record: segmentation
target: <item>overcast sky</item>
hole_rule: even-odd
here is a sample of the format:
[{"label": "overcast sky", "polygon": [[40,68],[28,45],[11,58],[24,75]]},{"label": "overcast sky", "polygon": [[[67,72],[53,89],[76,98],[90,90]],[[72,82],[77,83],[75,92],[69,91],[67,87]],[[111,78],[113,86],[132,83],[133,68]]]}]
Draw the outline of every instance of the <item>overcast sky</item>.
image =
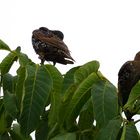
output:
[{"label": "overcast sky", "polygon": [[[140,50],[140,0],[131,1],[133,0],[1,0],[0,5],[0,39],[4,40],[13,50],[18,46],[22,46],[22,52],[26,53],[31,59],[37,63],[41,63],[34,51],[32,47],[31,40],[32,31],[42,26],[48,27],[49,29],[53,29],[61,30],[64,34],[64,41],[70,49],[72,57],[77,61],[74,65],[61,65],[57,64],[56,67],[63,73],[64,73],[74,66],[81,65],[89,61],[94,60],[98,60],[101,66],[100,69],[103,74],[115,85],[117,85],[117,75],[119,70],[123,63],[129,60],[133,59],[134,55]],[[4,57],[5,53],[2,50],[0,53],[0,60]],[[13,68],[13,74],[15,71]]]}]

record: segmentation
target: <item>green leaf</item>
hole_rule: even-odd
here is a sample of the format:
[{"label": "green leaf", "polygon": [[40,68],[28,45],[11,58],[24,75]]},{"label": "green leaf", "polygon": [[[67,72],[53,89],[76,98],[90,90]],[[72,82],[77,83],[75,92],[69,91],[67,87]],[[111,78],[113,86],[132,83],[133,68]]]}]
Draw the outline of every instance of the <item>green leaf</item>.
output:
[{"label": "green leaf", "polygon": [[4,116],[5,112],[4,114],[4,109],[3,100],[0,100],[0,135],[4,134],[6,132],[7,124],[5,119]]},{"label": "green leaf", "polygon": [[126,109],[127,107],[132,105],[132,103],[133,103],[138,99],[140,98],[140,81],[138,82],[137,83],[132,89],[130,93],[128,101],[126,105],[125,106]]},{"label": "green leaf", "polygon": [[134,87],[133,87],[131,91],[127,102],[123,108],[125,112],[125,110],[129,110],[129,113],[130,111],[133,115],[138,114],[140,113],[140,99],[139,101],[140,95],[140,80],[139,83],[138,81]]},{"label": "green leaf", "polygon": [[3,87],[3,91],[5,95],[5,91],[8,91],[13,94],[14,93],[15,93],[16,82],[17,80],[17,76],[12,76],[11,74],[8,73],[4,74],[2,82]]},{"label": "green leaf", "polygon": [[0,100],[0,135],[2,135],[7,132],[8,128],[9,129],[10,126],[11,128],[12,121],[13,121],[11,117],[9,116],[5,110],[3,103],[3,100]]},{"label": "green leaf", "polygon": [[11,51],[8,45],[1,40],[0,41],[0,49],[3,50]]},{"label": "green leaf", "polygon": [[[97,61],[93,61],[89,62],[79,68],[78,66],[76,71],[76,67],[71,73],[72,73],[72,79],[74,74],[74,83],[72,84],[73,80],[71,83],[70,81],[71,86],[65,91],[64,96],[65,94],[63,101],[64,104],[67,104],[67,107],[64,107],[63,113],[64,112],[65,112],[64,117],[63,117],[67,125],[68,129],[72,129],[71,128],[77,117],[80,111],[83,106],[87,101],[89,99],[91,92],[90,94],[90,90],[92,86],[92,85],[98,78],[98,77],[95,72],[97,72],[99,67],[99,63]],[[76,87],[77,88],[72,88],[76,90],[68,90],[72,87]],[[70,100],[66,98],[69,97],[70,97]],[[71,94],[68,93],[70,92]],[[62,111],[62,108],[61,109]]]},{"label": "green leaf", "polygon": [[32,139],[29,135],[27,138],[22,135],[20,131],[20,127],[19,124],[13,124],[12,130],[10,130],[10,135],[12,139],[13,140],[32,140]]},{"label": "green leaf", "polygon": [[11,139],[7,131],[6,133],[5,133],[2,135],[0,135],[0,140],[11,140]]},{"label": "green leaf", "polygon": [[49,131],[48,122],[48,115],[49,111],[45,112],[44,112],[42,116],[42,118],[40,122],[38,127],[37,128],[35,132],[35,136],[36,140],[41,140],[43,138],[45,140],[47,140],[48,135]]},{"label": "green leaf", "polygon": [[62,90],[62,94],[64,95],[66,91],[74,82],[74,76],[75,72],[79,69],[79,66],[75,67],[69,70],[64,76],[64,78]]},{"label": "green leaf", "polygon": [[91,91],[93,104],[95,120],[97,121],[97,126],[100,128],[105,126],[109,121],[110,120],[117,116],[118,114],[118,106],[117,91],[115,87],[108,81],[104,80],[99,80],[99,81],[94,83]]},{"label": "green leaf", "polygon": [[139,140],[139,134],[136,128],[136,127],[133,122],[131,122],[129,123],[124,125],[121,139],[119,140]]},{"label": "green leaf", "polygon": [[116,140],[117,138],[117,136],[121,127],[121,124],[122,122],[120,118],[118,119],[110,120],[106,126],[100,130],[96,138],[96,140]]},{"label": "green leaf", "polygon": [[57,91],[55,92],[60,92],[61,90],[63,80],[63,76],[62,75],[57,68],[52,65],[47,65],[45,66],[51,75],[53,82],[53,90]]},{"label": "green leaf", "polygon": [[89,130],[83,130],[81,134],[80,136],[79,134],[79,139],[77,140],[96,140],[95,137],[94,130],[93,132],[91,128],[91,130],[87,129]]},{"label": "green leaf", "polygon": [[30,60],[32,59],[29,59],[27,55],[19,51],[22,49],[19,47],[18,50],[17,48],[15,52],[18,57],[20,66],[25,66],[30,63],[31,64],[32,64],[34,63]]},{"label": "green leaf", "polygon": [[21,101],[23,100],[24,94],[24,86],[26,78],[26,68],[24,67],[20,67],[17,72],[18,77],[17,75],[17,81],[15,90],[15,94],[17,99],[18,109],[21,110],[22,109],[21,106]]},{"label": "green leaf", "polygon": [[20,53],[21,51],[21,47],[19,46],[12,52],[16,53]]},{"label": "green leaf", "polygon": [[4,92],[8,90],[8,91],[12,93],[13,91],[13,85],[14,87],[13,83],[15,83],[13,81],[14,77],[10,74],[8,73],[4,75],[3,78],[2,83],[3,81],[3,90]]},{"label": "green leaf", "polygon": [[62,126],[64,125],[64,122],[66,118],[67,112],[68,106],[69,108],[69,102],[70,104],[73,95],[77,87],[77,86],[73,84],[73,85],[70,86],[65,92],[64,96],[62,98],[59,111],[59,125]]},{"label": "green leaf", "polygon": [[10,93],[9,91],[5,91],[4,99],[3,102],[4,100],[4,105],[5,109],[13,119],[16,118],[18,112],[17,107],[16,100],[16,96],[15,95]]},{"label": "green leaf", "polygon": [[47,140],[50,139],[55,136],[59,134],[60,131],[58,123],[56,122],[54,126],[50,129],[48,135]]},{"label": "green leaf", "polygon": [[75,91],[71,100],[67,109],[67,114],[65,118],[65,119],[67,123],[67,127],[70,127],[73,122],[74,124],[74,122],[78,115],[80,111],[83,106],[87,101],[90,98],[91,94],[91,89],[92,85],[98,81],[99,79],[96,73],[92,72],[94,73],[92,73],[81,82]]},{"label": "green leaf", "polygon": [[87,76],[94,72],[96,73],[98,71],[99,67],[99,62],[97,61],[93,61],[89,62],[80,67],[75,73],[74,77],[75,81],[75,83],[79,83],[82,82],[86,77],[87,79]]},{"label": "green leaf", "polygon": [[74,133],[64,133],[66,134],[61,134],[51,139],[52,140],[76,140],[76,134]]},{"label": "green leaf", "polygon": [[91,129],[93,126],[94,118],[93,111],[93,107],[91,97],[83,107],[80,113],[78,124],[78,125],[80,129],[80,130]]},{"label": "green leaf", "polygon": [[20,53],[18,56],[20,65],[23,66],[25,66],[30,63],[34,63],[30,60],[32,59],[29,59],[27,55],[23,53]]},{"label": "green leaf", "polygon": [[17,60],[17,56],[16,53],[10,52],[2,61],[0,65],[0,70],[2,75],[7,74],[5,73],[9,72],[10,69],[14,62],[15,61]]},{"label": "green leaf", "polygon": [[20,120],[21,130],[22,133],[27,136],[33,131],[34,131],[37,126],[38,126],[40,117],[45,107],[46,101],[48,100],[49,94],[52,88],[53,84],[52,79],[48,71],[45,66],[33,65],[27,65],[26,68],[26,79],[24,85],[24,91],[23,108],[21,114]]},{"label": "green leaf", "polygon": [[49,127],[53,127],[54,125],[58,120],[58,116],[60,105],[61,96],[61,92],[62,86],[63,78],[61,74],[57,69],[57,68],[51,65],[46,65],[47,70],[48,70],[52,77],[53,83],[53,89],[51,93],[51,104],[49,116]]},{"label": "green leaf", "polygon": [[79,65],[78,67],[75,67],[69,70],[64,76],[64,78],[62,88],[62,97],[60,105],[59,114],[59,122],[60,126],[62,126],[64,122],[66,111],[67,113],[67,109],[73,95],[75,90],[76,90],[77,86],[78,85],[74,84],[74,74],[77,69],[79,69]]},{"label": "green leaf", "polygon": [[35,132],[35,136],[36,140],[41,140],[43,137],[43,140],[51,140],[49,139],[55,136],[60,133],[59,127],[57,123],[55,124],[54,125],[51,129],[48,125],[49,120],[48,122],[48,115],[50,110],[46,111],[44,111],[42,116],[41,119],[41,120],[38,127]]}]

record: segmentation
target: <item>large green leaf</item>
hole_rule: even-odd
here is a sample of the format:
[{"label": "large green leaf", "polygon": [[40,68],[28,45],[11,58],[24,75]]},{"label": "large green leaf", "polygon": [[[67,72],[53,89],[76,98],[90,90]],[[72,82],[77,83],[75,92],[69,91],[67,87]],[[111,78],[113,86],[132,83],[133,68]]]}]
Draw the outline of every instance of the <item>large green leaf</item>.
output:
[{"label": "large green leaf", "polygon": [[87,130],[92,128],[93,126],[94,118],[93,111],[93,107],[91,97],[83,107],[80,113],[79,117],[78,126],[80,129],[81,130]]},{"label": "large green leaf", "polygon": [[12,129],[11,131],[10,129],[10,135],[12,139],[13,140],[32,140],[31,136],[26,137],[22,135],[20,131],[20,127],[19,124],[13,124]]},{"label": "large green leaf", "polygon": [[115,87],[108,81],[104,79],[100,80],[99,81],[94,83],[92,89],[91,94],[92,92],[92,97],[94,112],[94,116],[97,123],[98,128],[99,127],[102,127],[108,123],[108,121],[112,119],[118,115],[118,105],[117,92]]},{"label": "large green leaf", "polygon": [[67,113],[65,117],[65,119],[67,123],[67,127],[70,127],[73,122],[74,124],[74,120],[75,121],[77,117],[80,112],[80,111],[83,106],[87,101],[90,98],[91,94],[91,89],[92,85],[98,81],[99,79],[96,73],[92,72],[94,73],[92,73],[81,82],[75,91],[71,100],[69,104],[67,109]]},{"label": "large green leaf", "polygon": [[1,99],[0,102],[0,135],[2,135],[7,132],[8,128],[9,129],[10,126],[11,128],[12,121],[13,121],[11,117],[9,116],[5,110],[3,102],[3,99]]},{"label": "large green leaf", "polygon": [[80,83],[81,82],[86,78],[87,78],[87,76],[91,74],[93,72],[97,73],[96,72],[98,71],[99,67],[99,62],[97,61],[93,61],[89,62],[80,67],[76,72],[74,76],[74,79],[76,83]]},{"label": "large green leaf", "polygon": [[99,132],[96,138],[96,140],[116,140],[117,138],[117,136],[121,127],[121,124],[122,122],[120,118],[112,120],[110,120],[108,124],[107,123],[106,127],[102,128]]},{"label": "large green leaf", "polygon": [[122,136],[120,140],[139,140],[140,139],[139,134],[136,128],[136,127],[133,122],[129,122],[128,124],[124,124],[123,129]]},{"label": "large green leaf", "polygon": [[62,86],[63,78],[61,74],[57,69],[57,68],[51,65],[46,65],[46,67],[50,73],[52,77],[53,83],[53,89],[50,96],[51,96],[51,105],[50,109],[51,107],[49,114],[49,127],[53,127],[54,125],[58,120],[58,116],[60,105],[61,96],[61,92]]},{"label": "large green leaf", "polygon": [[79,69],[79,65],[78,67],[75,67],[69,70],[64,76],[64,78],[62,90],[62,94],[64,94],[69,87],[74,83],[74,76],[75,72]]},{"label": "large green leaf", "polygon": [[2,79],[3,85],[3,90],[4,92],[8,90],[9,92],[13,93],[14,83],[14,78],[11,74],[7,73],[3,76],[3,81]]},{"label": "large green leaf", "polygon": [[32,59],[29,59],[27,55],[23,53],[19,52],[21,53],[18,53],[19,63],[21,66],[25,66],[30,63],[34,63],[30,60]]},{"label": "large green leaf", "polygon": [[[69,71],[70,72],[65,75],[66,76],[69,78],[66,78],[67,84],[71,84],[69,85],[70,86],[66,85],[67,89],[65,89],[64,98],[63,96],[61,110],[61,115],[60,115],[67,124],[68,125],[66,126],[70,128],[72,124],[73,124],[79,113],[83,105],[86,103],[90,96],[90,90],[92,86],[93,82],[95,82],[98,77],[95,72],[97,72],[99,67],[99,63],[96,61],[92,61],[90,62],[89,62],[80,67],[80,68],[78,67]],[[63,113],[63,118],[62,116]],[[65,104],[65,108],[64,106]]]},{"label": "large green leaf", "polygon": [[4,104],[5,110],[9,113],[7,114],[11,114],[10,115],[13,119],[16,118],[18,112],[17,108],[16,97],[15,95],[10,93],[9,91],[5,91],[4,100]]},{"label": "large green leaf", "polygon": [[10,136],[9,135],[7,131],[6,133],[5,133],[1,135],[0,136],[0,140],[11,140]]},{"label": "large green leaf", "polygon": [[67,111],[68,106],[71,100],[75,90],[76,90],[77,86],[74,82],[74,75],[77,69],[79,69],[79,65],[78,67],[75,67],[69,70],[64,76],[64,78],[62,88],[62,94],[63,96],[61,100],[59,112],[59,122],[60,126],[63,125],[64,120],[65,116],[65,114]]},{"label": "large green leaf", "polygon": [[1,40],[0,41],[0,49],[2,50],[6,50],[11,51],[9,47],[6,43]]},{"label": "large green leaf", "polygon": [[48,115],[49,111],[47,111],[43,113],[42,118],[40,121],[39,126],[37,128],[35,132],[35,136],[36,140],[41,140],[43,137],[43,140],[47,140],[49,131],[48,122]]},{"label": "large green leaf", "polygon": [[140,99],[139,101],[140,97],[140,80],[139,83],[138,81],[134,87],[133,87],[131,91],[127,102],[123,108],[125,110],[129,110],[129,113],[130,111],[133,115],[138,114],[140,114]]},{"label": "large green leaf", "polygon": [[[5,94],[7,98],[8,96],[6,95],[8,92],[14,94],[15,93],[15,89],[17,78],[17,76],[12,76],[11,74],[8,73],[4,74],[2,82],[4,97],[5,100]],[[8,102],[11,101],[10,99]]]},{"label": "large green leaf", "polygon": [[62,85],[63,80],[63,76],[62,75],[58,70],[57,68],[52,65],[46,65],[47,70],[48,70],[51,75],[53,82],[53,90],[56,92],[60,93]]},{"label": "large green leaf", "polygon": [[17,75],[17,81],[15,91],[16,96],[17,100],[18,108],[19,110],[23,109],[21,107],[21,101],[23,100],[24,94],[24,89],[25,91],[24,86],[26,78],[26,68],[24,67],[20,67],[17,72],[18,77]]},{"label": "large green leaf", "polygon": [[73,95],[77,87],[74,83],[73,85],[72,85],[66,90],[64,95],[61,101],[59,112],[59,125],[62,126],[64,125],[64,122],[67,117],[66,118],[67,112],[67,111],[69,104],[71,101]]},{"label": "large green leaf", "polygon": [[6,126],[7,127],[6,119],[5,121],[4,114],[4,110],[3,99],[0,99],[0,135],[1,135],[6,132],[6,128],[7,130]]},{"label": "large green leaf", "polygon": [[133,102],[140,98],[140,81],[138,82],[137,83],[134,87],[133,87],[129,96],[129,98],[127,104],[125,105],[126,109],[129,105],[132,105],[132,103],[135,103]]},{"label": "large green leaf", "polygon": [[96,140],[95,137],[96,132],[97,130],[94,131],[94,129],[86,129],[82,131],[81,130],[81,134],[80,132],[78,136],[77,135],[78,139],[79,140]]},{"label": "large green leaf", "polygon": [[63,133],[65,134],[61,134],[51,139],[52,140],[76,140],[76,134],[74,133]]},{"label": "large green leaf", "polygon": [[55,125],[51,128],[49,127],[48,122],[49,122],[48,119],[48,115],[50,110],[46,111],[44,111],[42,116],[38,127],[35,132],[35,136],[36,140],[41,140],[43,137],[43,140],[50,140],[50,138],[54,137],[59,134],[60,131],[58,123],[54,124]]},{"label": "large green leaf", "polygon": [[26,68],[26,79],[24,83],[24,97],[22,107],[23,105],[20,119],[21,131],[26,136],[30,134],[38,125],[40,117],[45,107],[46,101],[48,100],[49,94],[52,88],[53,84],[52,79],[48,71],[45,66],[33,65],[27,65]]},{"label": "large green leaf", "polygon": [[27,55],[21,52],[21,47],[17,47],[17,49],[13,52],[16,53],[17,57],[18,57],[20,66],[25,66],[30,63],[31,64],[33,64],[33,62],[29,59]]},{"label": "large green leaf", "polygon": [[9,71],[11,67],[14,62],[15,61],[16,61],[18,57],[17,57],[16,53],[10,52],[2,61],[0,65],[0,70],[2,75],[3,75],[8,72],[9,72]]}]

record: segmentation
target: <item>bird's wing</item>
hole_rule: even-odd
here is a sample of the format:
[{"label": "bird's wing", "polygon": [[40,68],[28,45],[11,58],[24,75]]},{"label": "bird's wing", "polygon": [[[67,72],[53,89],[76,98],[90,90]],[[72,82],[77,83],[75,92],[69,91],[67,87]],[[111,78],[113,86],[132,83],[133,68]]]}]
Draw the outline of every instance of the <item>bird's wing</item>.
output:
[{"label": "bird's wing", "polygon": [[64,34],[60,31],[56,30],[52,30],[52,33],[57,36],[60,40],[63,40],[64,36]]},{"label": "bird's wing", "polygon": [[132,66],[133,68],[132,63],[132,61],[129,61],[124,64],[123,65],[120,70],[118,74],[118,92],[119,90],[118,94],[120,103],[123,105],[127,102],[132,86],[132,83],[131,83],[133,79],[133,71]]},{"label": "bird's wing", "polygon": [[121,99],[123,103],[123,106],[127,101],[132,88],[133,88],[133,86],[137,83],[140,78],[140,61],[129,61],[125,63],[121,68],[118,75],[118,87],[119,93],[118,93],[120,98],[123,98]]},{"label": "bird's wing", "polygon": [[131,85],[132,85],[131,81],[132,81],[135,75],[133,74],[135,74],[135,70],[134,66],[133,61],[129,61],[125,63],[121,68],[118,74],[118,84],[125,87],[127,84],[128,88],[132,88]]},{"label": "bird's wing", "polygon": [[119,79],[124,78],[126,79],[124,80],[130,81],[128,80],[133,78],[132,77],[136,78],[134,76],[140,75],[140,61],[129,61],[125,63],[121,68],[118,74],[119,78]]},{"label": "bird's wing", "polygon": [[74,59],[70,56],[70,52],[69,52],[68,48],[65,43],[56,36],[51,36],[53,35],[47,36],[46,36],[42,33],[39,31],[35,32],[34,33],[34,37],[38,39],[42,42],[46,43],[51,46],[53,46],[57,48],[64,54],[66,58],[72,59],[74,62]]}]

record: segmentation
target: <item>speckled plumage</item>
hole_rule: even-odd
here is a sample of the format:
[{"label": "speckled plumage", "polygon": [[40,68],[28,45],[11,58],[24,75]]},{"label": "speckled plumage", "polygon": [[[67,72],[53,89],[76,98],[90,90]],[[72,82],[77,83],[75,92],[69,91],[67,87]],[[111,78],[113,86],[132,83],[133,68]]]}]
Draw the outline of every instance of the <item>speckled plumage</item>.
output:
[{"label": "speckled plumage", "polygon": [[66,45],[63,41],[64,36],[62,32],[60,31],[54,30],[49,30],[49,29],[45,27],[42,27],[38,29],[33,31],[32,40],[33,47],[35,51],[39,56],[40,60],[41,58],[41,63],[43,64],[45,60],[47,61],[51,61],[55,64],[54,65],[57,63],[65,64],[72,64],[74,63],[74,59],[71,56],[67,46]]}]

